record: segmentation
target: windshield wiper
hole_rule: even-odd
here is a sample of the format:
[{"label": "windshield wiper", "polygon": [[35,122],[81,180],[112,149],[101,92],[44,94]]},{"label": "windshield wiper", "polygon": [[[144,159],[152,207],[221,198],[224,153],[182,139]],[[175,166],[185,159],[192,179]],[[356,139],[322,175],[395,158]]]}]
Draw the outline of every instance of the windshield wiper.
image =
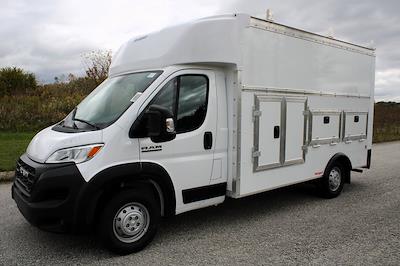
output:
[{"label": "windshield wiper", "polygon": [[100,129],[100,127],[92,123],[85,120],[84,120],[77,118],[74,117],[73,120],[76,121],[84,123],[98,130]]}]

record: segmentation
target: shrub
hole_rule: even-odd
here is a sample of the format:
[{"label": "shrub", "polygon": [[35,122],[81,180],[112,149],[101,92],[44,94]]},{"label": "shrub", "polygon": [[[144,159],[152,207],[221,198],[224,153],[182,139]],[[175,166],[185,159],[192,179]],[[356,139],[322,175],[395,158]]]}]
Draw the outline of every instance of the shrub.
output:
[{"label": "shrub", "polygon": [[0,96],[9,95],[14,95],[23,93],[27,94],[28,93],[34,92],[37,86],[37,82],[34,74],[26,72],[23,69],[14,67],[13,67],[0,68]]},{"label": "shrub", "polygon": [[9,95],[0,96],[0,131],[33,131],[38,130],[62,120],[80,101],[96,87],[95,80],[86,78],[76,78],[66,83],[59,83],[39,85],[34,93],[27,94]]},{"label": "shrub", "polygon": [[400,103],[392,102],[379,102],[375,104],[374,115],[374,128],[373,132],[374,142],[380,142],[387,141],[400,140]]}]

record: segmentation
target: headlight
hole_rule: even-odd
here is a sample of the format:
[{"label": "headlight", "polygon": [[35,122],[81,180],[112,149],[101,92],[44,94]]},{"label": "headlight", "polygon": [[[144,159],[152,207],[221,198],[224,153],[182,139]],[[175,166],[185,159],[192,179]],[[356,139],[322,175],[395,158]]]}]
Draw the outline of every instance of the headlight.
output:
[{"label": "headlight", "polygon": [[103,146],[105,144],[94,144],[92,145],[82,146],[63,149],[57,151],[52,154],[46,161],[46,163],[57,163],[70,162],[81,163],[89,160],[95,156],[100,150]]}]

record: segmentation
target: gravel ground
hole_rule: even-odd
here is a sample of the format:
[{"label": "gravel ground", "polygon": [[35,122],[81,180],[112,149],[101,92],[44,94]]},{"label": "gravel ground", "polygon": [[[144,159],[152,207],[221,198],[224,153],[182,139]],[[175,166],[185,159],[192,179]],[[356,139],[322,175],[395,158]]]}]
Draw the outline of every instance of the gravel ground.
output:
[{"label": "gravel ground", "polygon": [[374,145],[373,154],[372,169],[361,174],[353,172],[352,184],[345,187],[341,196],[335,199],[327,200],[318,198],[312,185],[303,184],[261,194],[238,200],[228,200],[222,205],[179,215],[163,222],[157,236],[147,248],[139,253],[121,257],[111,254],[97,243],[94,236],[53,234],[41,231],[29,225],[22,216],[10,196],[10,184],[0,184],[0,265],[24,264],[52,265],[61,264],[100,264],[177,265],[232,264],[253,265],[268,264],[361,265],[400,265],[400,141]]}]

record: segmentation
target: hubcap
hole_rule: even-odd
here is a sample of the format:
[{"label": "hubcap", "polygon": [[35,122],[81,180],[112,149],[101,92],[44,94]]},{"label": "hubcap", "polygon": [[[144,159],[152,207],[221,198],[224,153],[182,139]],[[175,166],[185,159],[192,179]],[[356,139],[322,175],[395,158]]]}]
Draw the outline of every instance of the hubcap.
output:
[{"label": "hubcap", "polygon": [[131,243],[136,241],[140,239],[147,231],[149,226],[150,218],[149,213],[146,207],[139,203],[133,202],[135,203],[129,203],[123,206],[116,214],[114,218],[113,225],[114,235],[121,241],[127,243]]},{"label": "hubcap", "polygon": [[330,171],[329,176],[329,189],[334,192],[335,190],[336,192],[339,188],[341,183],[341,172],[339,168],[337,167],[335,167]]}]

